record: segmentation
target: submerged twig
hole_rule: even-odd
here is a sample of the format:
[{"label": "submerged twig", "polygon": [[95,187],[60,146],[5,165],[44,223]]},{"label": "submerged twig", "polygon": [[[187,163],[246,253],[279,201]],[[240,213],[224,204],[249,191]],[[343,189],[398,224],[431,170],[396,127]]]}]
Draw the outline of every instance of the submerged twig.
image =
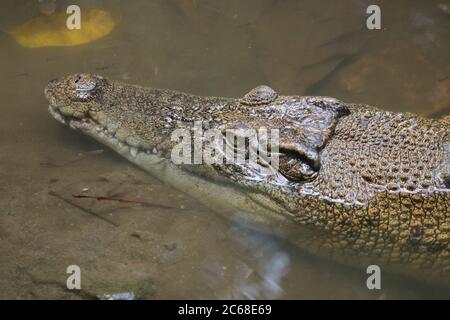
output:
[{"label": "submerged twig", "polygon": [[75,195],[71,195],[75,198],[82,198],[95,199],[100,201],[102,200],[115,201],[129,203],[133,203],[138,204],[142,206],[152,207],[168,209],[173,209],[173,207],[169,206],[142,201],[126,199],[122,198],[103,196],[93,196],[87,195],[73,194]]},{"label": "submerged twig", "polygon": [[50,162],[41,162],[40,164],[41,166],[50,167],[63,167],[75,163],[84,159],[89,156],[93,155],[97,155],[102,153],[105,151],[102,149],[97,149],[99,150],[94,150],[85,152],[80,154],[77,158],[70,160],[67,161],[61,164],[58,164]]},{"label": "submerged twig", "polygon": [[131,209],[139,207],[141,207],[142,206],[138,204],[138,205],[125,206],[123,207],[120,206],[113,208],[99,211],[99,214],[108,214],[119,211],[124,210]]},{"label": "submerged twig", "polygon": [[66,203],[75,207],[98,218],[116,227],[119,227],[119,225],[113,221],[109,220],[108,218],[104,217],[93,211],[85,208],[69,200],[58,194],[53,191],[50,190],[48,194],[58,198]]}]

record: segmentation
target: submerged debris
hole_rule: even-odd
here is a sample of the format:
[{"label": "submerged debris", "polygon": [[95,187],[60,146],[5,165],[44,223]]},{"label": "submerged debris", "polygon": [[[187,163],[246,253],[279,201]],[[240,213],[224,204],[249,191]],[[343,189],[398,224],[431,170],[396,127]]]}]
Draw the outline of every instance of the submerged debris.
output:
[{"label": "submerged debris", "polygon": [[74,194],[75,195],[71,195],[75,198],[86,198],[98,200],[100,201],[103,200],[115,201],[129,203],[133,203],[138,204],[142,206],[153,207],[166,209],[170,209],[174,207],[169,206],[142,201],[133,200],[121,198],[104,196],[92,196],[88,195]]},{"label": "submerged debris", "polygon": [[134,293],[132,292],[120,292],[122,293],[106,294],[98,295],[97,297],[101,300],[135,300],[136,298]]},{"label": "submerged debris", "polygon": [[448,3],[439,3],[437,7],[443,12],[450,15],[450,4]]},{"label": "submerged debris", "polygon": [[119,225],[113,221],[112,221],[105,217],[91,210],[85,208],[69,200],[58,194],[53,191],[49,191],[49,195],[53,196],[63,201],[68,204],[77,208],[106,222],[116,227],[119,227]]},{"label": "submerged debris", "polygon": [[86,151],[88,152],[79,153],[75,159],[69,160],[65,162],[60,164],[51,162],[41,162],[40,165],[46,167],[62,167],[73,164],[86,158],[90,156],[102,154],[105,151],[102,149],[96,149],[98,150]]},{"label": "submerged debris", "polygon": [[39,9],[42,14],[49,15],[53,14],[55,11],[57,6],[56,4],[56,0],[38,0],[39,4]]}]

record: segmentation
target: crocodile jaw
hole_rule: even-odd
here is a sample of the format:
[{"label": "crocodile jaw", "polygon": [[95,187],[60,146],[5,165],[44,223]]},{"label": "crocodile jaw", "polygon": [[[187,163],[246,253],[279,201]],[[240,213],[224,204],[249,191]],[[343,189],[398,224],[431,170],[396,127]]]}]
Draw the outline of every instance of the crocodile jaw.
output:
[{"label": "crocodile jaw", "polygon": [[94,120],[88,117],[79,119],[62,115],[57,107],[49,105],[49,113],[59,122],[81,132],[113,150],[140,168],[162,181],[198,200],[204,205],[215,212],[225,215],[234,220],[261,231],[282,235],[293,232],[298,232],[298,225],[291,219],[292,214],[287,211],[268,197],[252,191],[239,189],[232,184],[217,184],[185,170],[174,164],[156,151],[150,151],[137,148],[120,141]]}]

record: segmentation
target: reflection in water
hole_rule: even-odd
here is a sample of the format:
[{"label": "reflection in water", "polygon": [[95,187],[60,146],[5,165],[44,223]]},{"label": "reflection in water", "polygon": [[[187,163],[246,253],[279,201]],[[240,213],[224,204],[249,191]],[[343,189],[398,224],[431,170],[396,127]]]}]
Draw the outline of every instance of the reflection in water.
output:
[{"label": "reflection in water", "polygon": [[246,229],[241,225],[232,228],[231,232],[235,238],[257,262],[256,269],[253,277],[237,278],[234,280],[233,298],[260,299],[271,299],[278,298],[283,294],[282,283],[283,277],[288,273],[290,264],[290,258],[287,252],[283,251],[280,241],[271,236]]}]

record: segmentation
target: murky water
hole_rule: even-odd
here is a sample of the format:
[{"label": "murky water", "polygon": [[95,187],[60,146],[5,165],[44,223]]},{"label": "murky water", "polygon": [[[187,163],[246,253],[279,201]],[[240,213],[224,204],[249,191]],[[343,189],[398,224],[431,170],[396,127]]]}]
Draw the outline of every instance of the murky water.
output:
[{"label": "murky water", "polygon": [[[49,116],[42,89],[50,79],[69,73],[88,72],[146,86],[175,89],[199,94],[239,97],[258,84],[268,84],[284,94],[330,95],[346,101],[377,105],[389,110],[414,112],[429,116],[437,116],[450,113],[449,71],[450,47],[449,39],[450,15],[445,9],[445,1],[285,0],[209,1],[196,0],[74,1],[56,1],[56,9],[62,11],[70,4],[78,4],[82,9],[101,8],[112,13],[118,24],[110,35],[97,41],[77,47],[31,49],[20,47],[8,33],[0,33],[0,101],[0,298],[93,298],[96,294],[132,291],[141,298],[450,298],[450,292],[389,275],[383,275],[382,290],[368,291],[365,270],[350,269],[307,255],[284,239],[254,231],[217,215],[184,195],[156,180],[90,139],[61,126]],[[52,11],[52,5],[40,9],[38,0],[7,0],[0,3],[0,30],[9,30],[38,15]],[[82,291],[65,291],[67,265],[79,265],[82,271]],[[382,10],[382,30],[370,31],[366,29],[367,5],[378,3]],[[118,197],[139,200],[146,205],[73,197],[81,194]]]}]

